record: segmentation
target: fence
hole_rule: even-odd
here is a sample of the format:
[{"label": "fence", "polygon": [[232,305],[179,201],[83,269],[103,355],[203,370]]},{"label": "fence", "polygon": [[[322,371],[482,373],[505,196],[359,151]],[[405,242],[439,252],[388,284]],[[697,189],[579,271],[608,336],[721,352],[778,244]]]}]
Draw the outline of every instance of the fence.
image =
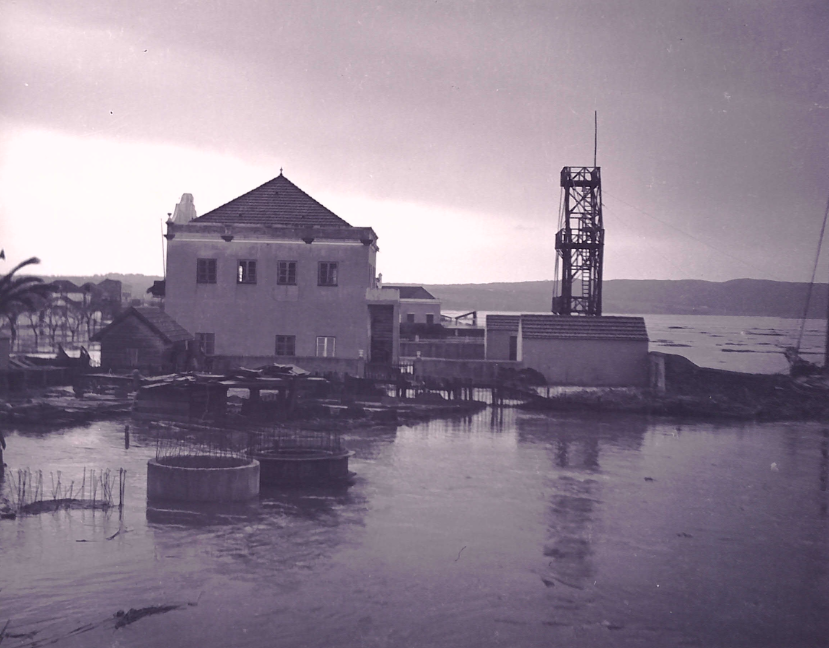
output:
[{"label": "fence", "polygon": [[84,467],[81,482],[76,486],[76,481],[72,480],[67,484],[63,477],[62,471],[50,472],[50,483],[44,484],[43,470],[20,469],[16,471],[16,480],[13,475],[10,487],[12,499],[11,504],[17,514],[29,514],[61,509],[76,508],[108,509],[115,506],[115,488],[117,487],[117,505],[119,510],[123,510],[127,471],[119,468],[117,473],[108,469],[98,471]]},{"label": "fence", "polygon": [[164,428],[156,433],[156,459],[195,456],[234,457],[245,458],[253,455],[284,451],[303,450],[314,450],[326,452],[342,452],[341,435],[337,431],[313,431],[293,429],[280,426],[260,427],[252,426],[243,430],[189,425]]}]

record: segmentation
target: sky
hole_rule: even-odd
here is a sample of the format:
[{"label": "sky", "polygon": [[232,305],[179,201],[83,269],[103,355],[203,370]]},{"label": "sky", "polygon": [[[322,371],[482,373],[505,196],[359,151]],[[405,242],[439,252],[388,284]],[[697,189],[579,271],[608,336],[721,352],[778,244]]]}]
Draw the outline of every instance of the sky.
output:
[{"label": "sky", "polygon": [[[562,167],[593,165],[594,110],[598,116],[597,160],[603,175],[606,279],[810,280],[829,191],[829,5],[823,0],[686,0],[402,1],[92,0],[4,1],[0,5],[0,243],[6,252],[0,271],[31,255],[41,258],[41,274],[163,273],[162,223],[184,193],[192,193],[201,215],[280,174],[353,225],[373,227],[379,238],[378,268],[387,282],[472,283],[553,279]],[[829,279],[829,243],[821,258],[818,280]]]}]

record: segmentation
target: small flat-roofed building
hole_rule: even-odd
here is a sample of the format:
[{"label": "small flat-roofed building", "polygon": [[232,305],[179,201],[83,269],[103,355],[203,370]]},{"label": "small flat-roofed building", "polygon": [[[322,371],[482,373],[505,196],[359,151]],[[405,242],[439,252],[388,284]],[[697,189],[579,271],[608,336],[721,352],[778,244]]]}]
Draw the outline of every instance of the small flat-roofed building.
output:
[{"label": "small flat-roofed building", "polygon": [[514,361],[518,359],[518,341],[520,314],[508,315],[488,314],[486,318],[486,358],[492,360],[509,360]]},{"label": "small flat-roofed building", "polygon": [[644,319],[640,317],[616,317],[612,316],[590,317],[521,314],[519,322],[517,357],[524,365],[542,373],[550,385],[596,386],[607,387],[646,387],[649,383],[648,337]]},{"label": "small flat-roofed building", "polygon": [[383,284],[383,288],[398,290],[400,294],[400,323],[414,324],[414,323],[437,324],[441,322],[441,302],[437,299],[422,286],[418,285],[397,285]]},{"label": "small flat-roofed building", "polygon": [[130,307],[117,316],[110,324],[92,336],[91,341],[101,343],[101,368],[106,371],[126,372],[137,369],[146,373],[164,373],[186,369],[188,354],[188,342],[194,339],[191,334],[166,313],[155,307]]}]

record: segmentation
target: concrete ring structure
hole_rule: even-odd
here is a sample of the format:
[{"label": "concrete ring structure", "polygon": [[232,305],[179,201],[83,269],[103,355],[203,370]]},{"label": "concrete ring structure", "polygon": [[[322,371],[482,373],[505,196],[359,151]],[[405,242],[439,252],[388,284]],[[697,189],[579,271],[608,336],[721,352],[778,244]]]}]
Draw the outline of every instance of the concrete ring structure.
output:
[{"label": "concrete ring structure", "polygon": [[283,449],[257,453],[251,456],[261,464],[261,484],[270,486],[312,485],[316,484],[343,483],[351,479],[353,475],[348,469],[348,459],[355,453],[345,450],[332,452],[318,449],[297,448],[287,449]]},{"label": "concrete ring structure", "polygon": [[165,500],[199,502],[221,502],[244,501],[257,497],[259,493],[260,477],[260,463],[254,459],[234,457],[221,457],[206,455],[167,457],[149,460],[147,472],[147,495],[149,500]]}]

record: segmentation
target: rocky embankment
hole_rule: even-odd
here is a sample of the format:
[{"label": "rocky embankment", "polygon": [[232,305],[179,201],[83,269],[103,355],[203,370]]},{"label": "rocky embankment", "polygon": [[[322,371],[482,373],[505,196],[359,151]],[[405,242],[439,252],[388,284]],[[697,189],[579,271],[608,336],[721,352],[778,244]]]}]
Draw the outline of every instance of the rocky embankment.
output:
[{"label": "rocky embankment", "polygon": [[542,398],[527,404],[528,408],[546,410],[589,410],[634,412],[658,415],[716,419],[721,418],[748,420],[808,420],[829,421],[829,375],[795,378],[782,374],[749,374],[699,367],[682,356],[666,354],[666,391],[662,393],[630,390],[588,390],[563,394],[548,398]]}]

